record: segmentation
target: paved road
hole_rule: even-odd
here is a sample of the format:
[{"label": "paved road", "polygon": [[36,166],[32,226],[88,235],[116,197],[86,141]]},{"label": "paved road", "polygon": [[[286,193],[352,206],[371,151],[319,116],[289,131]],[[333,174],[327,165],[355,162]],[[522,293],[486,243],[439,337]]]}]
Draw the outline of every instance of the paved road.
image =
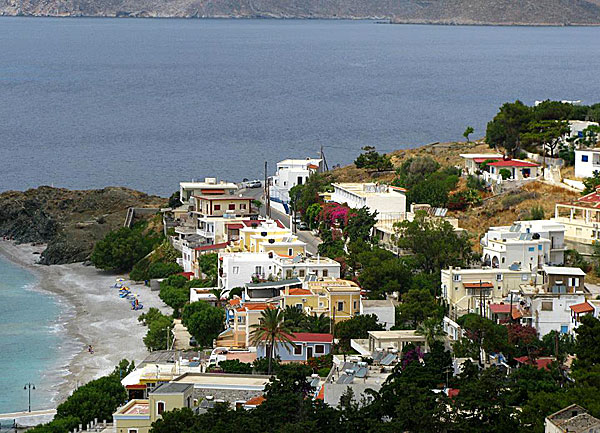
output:
[{"label": "paved road", "polygon": [[[318,245],[321,243],[321,239],[314,235],[309,231],[297,231],[298,238],[307,244],[307,252],[313,255],[317,254]],[[263,205],[260,210],[261,215],[265,215],[265,211],[263,192],[263,188],[254,188],[250,189],[243,189],[239,191],[244,197],[249,197],[262,201]],[[290,228],[290,216],[275,209],[271,208],[271,217],[274,219],[278,219],[288,228]]]}]

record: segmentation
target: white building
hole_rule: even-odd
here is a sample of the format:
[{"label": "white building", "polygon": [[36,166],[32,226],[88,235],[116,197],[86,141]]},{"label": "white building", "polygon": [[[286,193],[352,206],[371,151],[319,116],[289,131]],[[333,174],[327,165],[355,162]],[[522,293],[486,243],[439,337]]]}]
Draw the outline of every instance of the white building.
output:
[{"label": "white building", "polygon": [[442,298],[449,307],[449,318],[455,320],[466,313],[475,313],[486,316],[488,315],[488,304],[493,303],[499,303],[504,301],[512,291],[518,291],[521,285],[529,283],[535,280],[535,274],[526,269],[494,269],[490,268],[472,269],[451,268],[441,271],[441,280]]},{"label": "white building", "polygon": [[237,184],[224,181],[217,182],[217,178],[205,178],[204,182],[180,182],[180,200],[182,204],[187,204],[193,195],[221,195],[225,194],[230,195],[234,195],[238,188]]},{"label": "white building", "polygon": [[267,252],[237,252],[229,253],[225,252],[219,255],[219,288],[229,291],[236,287],[243,287],[254,280],[287,280],[295,278],[304,281],[310,277],[317,278],[340,278],[340,271],[341,267],[339,263],[327,257],[314,257],[308,258],[302,255],[291,258]]},{"label": "white building", "polygon": [[341,204],[346,204],[351,208],[358,209],[366,207],[372,212],[376,211],[380,214],[392,213],[393,214],[406,213],[406,202],[405,189],[397,187],[372,183],[333,183],[334,191],[331,196],[331,201]]},{"label": "white building", "polygon": [[517,221],[511,226],[491,227],[481,240],[481,244],[483,248],[483,264],[497,268],[507,268],[514,264],[518,264],[521,268],[533,271],[545,264],[554,265],[562,265],[564,261],[564,252],[566,248],[564,242],[565,225],[552,221],[540,220],[532,221]]},{"label": "white building", "polygon": [[340,278],[341,267],[340,263],[327,257],[322,257],[318,255],[315,257],[307,257],[303,254],[292,258],[275,255],[273,259],[275,274],[279,279],[299,278],[301,281],[305,281],[311,275],[317,278]]},{"label": "white building", "polygon": [[391,299],[381,300],[374,300],[360,299],[360,315],[369,315],[373,314],[377,316],[378,322],[384,326],[388,332],[395,324],[395,305]]},{"label": "white building", "polygon": [[575,120],[568,121],[570,132],[567,138],[584,138],[584,131],[591,126],[599,126],[598,122],[587,121]]},{"label": "white building", "polygon": [[[516,159],[504,160],[505,159],[494,162],[488,164],[489,172],[485,171],[483,174],[484,178],[487,182],[499,184],[506,181],[517,181],[532,180],[537,178],[541,175],[540,164]],[[509,177],[505,179],[502,176],[503,169],[509,171]]]},{"label": "white building", "polygon": [[234,288],[239,287],[243,287],[248,283],[252,282],[253,278],[263,280],[270,278],[275,278],[275,271],[272,256],[268,253],[236,252],[234,253],[223,253],[219,254],[218,272],[218,287],[227,293]]},{"label": "white building", "polygon": [[281,205],[286,213],[289,213],[288,205],[290,200],[289,193],[290,189],[297,185],[305,184],[308,178],[311,174],[323,171],[323,159],[307,158],[305,159],[287,159],[282,161],[277,164],[277,170],[275,175],[271,179],[271,185],[269,190],[272,203]]},{"label": "white building", "polygon": [[581,178],[585,178],[592,177],[595,171],[600,171],[600,148],[596,148],[592,149],[579,149],[575,150],[575,177]]},{"label": "white building", "polygon": [[487,154],[459,154],[465,161],[465,170],[467,174],[472,175],[476,175],[480,172],[481,168],[481,164],[487,161],[493,162],[494,161],[498,161],[503,159],[503,155],[496,153],[491,153]]}]

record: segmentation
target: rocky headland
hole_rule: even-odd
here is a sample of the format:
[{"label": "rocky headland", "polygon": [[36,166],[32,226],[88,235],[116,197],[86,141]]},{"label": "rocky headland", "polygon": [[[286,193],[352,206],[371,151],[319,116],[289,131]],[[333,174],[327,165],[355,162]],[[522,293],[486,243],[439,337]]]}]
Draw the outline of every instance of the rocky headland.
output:
[{"label": "rocky headland", "polygon": [[40,254],[40,264],[60,264],[80,262],[88,259],[96,241],[103,238],[109,231],[123,226],[129,207],[158,207],[166,205],[166,199],[126,188],[118,187],[111,187],[95,190],[71,190],[46,186],[25,191],[8,191],[0,194],[0,236],[12,238],[19,243],[43,243],[48,246]]}]

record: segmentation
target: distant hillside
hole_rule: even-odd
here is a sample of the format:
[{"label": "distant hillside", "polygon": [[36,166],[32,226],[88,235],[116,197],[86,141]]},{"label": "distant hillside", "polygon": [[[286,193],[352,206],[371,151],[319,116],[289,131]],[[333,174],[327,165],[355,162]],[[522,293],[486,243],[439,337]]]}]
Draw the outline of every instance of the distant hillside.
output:
[{"label": "distant hillside", "polygon": [[262,17],[285,18],[373,18],[388,19],[397,23],[491,24],[517,25],[600,25],[600,0],[0,0],[0,15],[55,16],[162,17],[236,17],[243,18]]}]

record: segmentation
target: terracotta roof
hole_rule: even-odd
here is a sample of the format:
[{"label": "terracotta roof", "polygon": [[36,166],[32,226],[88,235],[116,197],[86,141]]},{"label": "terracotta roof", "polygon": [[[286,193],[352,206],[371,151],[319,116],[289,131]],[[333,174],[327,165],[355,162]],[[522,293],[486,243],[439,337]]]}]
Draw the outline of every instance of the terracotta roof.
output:
[{"label": "terracotta roof", "polygon": [[583,313],[587,313],[592,312],[594,311],[594,307],[587,302],[583,302],[583,303],[572,305],[570,307],[573,312],[578,314]]},{"label": "terracotta roof", "polygon": [[407,192],[407,189],[400,187],[394,186],[390,186],[390,190],[391,189],[395,191],[403,192]]},{"label": "terracotta roof", "polygon": [[233,306],[240,305],[241,301],[240,299],[232,299],[229,301],[229,305]]},{"label": "terracotta roof", "polygon": [[273,305],[266,303],[246,303],[241,306],[241,307],[236,310],[240,312],[243,311],[262,311],[268,309],[273,309],[274,307]]},{"label": "terracotta roof", "polygon": [[482,281],[480,284],[479,282],[473,283],[463,283],[463,286],[466,288],[473,288],[471,289],[480,288],[492,288],[494,287],[492,283],[490,282]]},{"label": "terracotta roof", "polygon": [[324,400],[324,392],[325,384],[324,384],[319,391],[318,395],[317,395],[316,399],[320,400]]},{"label": "terracotta roof", "polygon": [[[489,304],[489,308],[492,313],[499,314],[509,314],[511,310],[511,305],[509,304]],[[513,307],[513,311],[515,309],[514,305]]]},{"label": "terracotta roof", "polygon": [[306,289],[300,288],[291,288],[289,291],[289,295],[295,296],[299,296],[310,295],[313,293],[311,291]]},{"label": "terracotta roof", "polygon": [[228,245],[227,241],[222,243],[220,243],[209,245],[205,245],[198,247],[194,248],[194,250],[199,251],[208,251],[213,250],[226,248]]},{"label": "terracotta roof", "polygon": [[333,343],[333,335],[324,333],[295,333],[287,336],[293,341],[298,342],[324,343]]},{"label": "terracotta roof", "polygon": [[258,397],[254,397],[246,401],[245,404],[251,406],[257,406],[263,403],[266,399],[264,396],[256,396]]},{"label": "terracotta roof", "polygon": [[523,315],[521,311],[517,308],[514,308],[512,312],[512,319],[515,320],[519,319],[524,316]]},{"label": "terracotta roof", "polygon": [[489,164],[489,166],[500,167],[537,167],[540,165],[535,163],[519,160],[499,160],[499,161],[492,163]]},{"label": "terracotta roof", "polygon": [[549,357],[541,358],[536,359],[534,363],[528,356],[521,356],[523,357],[514,358],[518,363],[526,365],[533,365],[537,366],[538,369],[544,369],[549,370],[549,366],[553,361],[554,363],[554,358]]},{"label": "terracotta roof", "polygon": [[308,164],[307,167],[311,169],[318,169],[319,167],[318,165],[312,164]]},{"label": "terracotta roof", "polygon": [[239,229],[244,228],[244,224],[240,223],[230,223],[225,225],[228,227],[226,228],[231,229]]},{"label": "terracotta roof", "polygon": [[449,398],[453,398],[457,396],[459,394],[460,390],[461,389],[456,389],[450,388],[447,390],[447,394]]},{"label": "terracotta roof", "polygon": [[194,276],[194,272],[182,272],[177,274],[177,275],[181,275],[185,277],[189,280]]}]

